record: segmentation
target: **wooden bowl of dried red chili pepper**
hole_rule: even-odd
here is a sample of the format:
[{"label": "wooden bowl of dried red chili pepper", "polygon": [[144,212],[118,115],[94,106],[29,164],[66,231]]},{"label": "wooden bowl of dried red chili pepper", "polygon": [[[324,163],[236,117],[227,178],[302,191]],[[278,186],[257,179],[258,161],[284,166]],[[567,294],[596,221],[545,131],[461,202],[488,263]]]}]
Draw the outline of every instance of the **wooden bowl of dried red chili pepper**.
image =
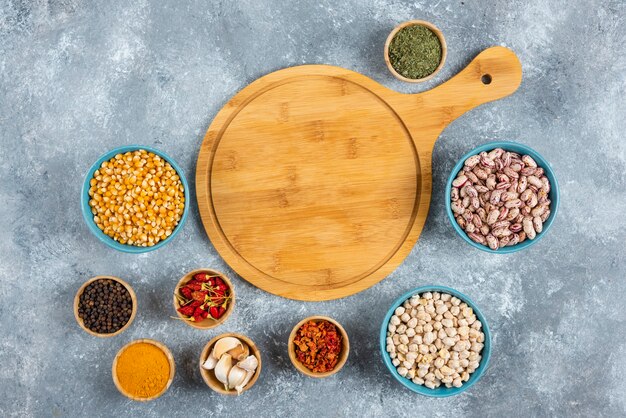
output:
[{"label": "wooden bowl of dried red chili pepper", "polygon": [[[312,316],[302,320],[293,328],[288,341],[288,351],[290,359],[296,369],[305,375],[316,378],[328,377],[336,373],[344,366],[349,354],[349,340],[346,331],[337,321],[325,316]],[[311,348],[316,348],[315,355],[311,355]]]},{"label": "wooden bowl of dried red chili pepper", "polygon": [[233,310],[235,302],[235,292],[231,281],[222,272],[204,268],[191,271],[181,278],[174,291],[173,301],[178,317],[190,326],[199,329],[211,329],[221,324],[229,317]]}]

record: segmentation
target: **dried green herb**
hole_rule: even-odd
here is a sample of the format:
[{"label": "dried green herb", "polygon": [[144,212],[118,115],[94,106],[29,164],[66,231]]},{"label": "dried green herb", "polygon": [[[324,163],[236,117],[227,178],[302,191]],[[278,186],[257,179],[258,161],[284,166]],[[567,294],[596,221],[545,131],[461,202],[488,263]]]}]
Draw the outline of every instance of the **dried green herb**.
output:
[{"label": "dried green herb", "polygon": [[392,66],[399,74],[407,78],[414,79],[423,78],[433,73],[441,62],[442,52],[441,42],[435,33],[425,26],[419,25],[412,25],[403,28],[398,31],[392,40],[389,47],[389,58]]}]

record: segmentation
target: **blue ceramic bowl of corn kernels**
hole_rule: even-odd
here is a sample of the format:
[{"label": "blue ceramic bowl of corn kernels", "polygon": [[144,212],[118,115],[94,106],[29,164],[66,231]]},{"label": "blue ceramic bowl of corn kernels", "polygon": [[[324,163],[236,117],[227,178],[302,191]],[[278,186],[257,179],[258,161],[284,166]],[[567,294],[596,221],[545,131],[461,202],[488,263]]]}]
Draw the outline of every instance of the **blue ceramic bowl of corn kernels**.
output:
[{"label": "blue ceramic bowl of corn kernels", "polygon": [[[430,397],[441,398],[457,395],[467,390],[475,384],[482,376],[485,372],[488,366],[491,354],[491,334],[485,317],[472,300],[462,293],[454,289],[448,287],[435,285],[429,285],[416,288],[404,294],[394,301],[384,318],[380,331],[380,351],[385,365],[395,380],[408,389],[416,393]],[[481,357],[478,368],[470,375],[469,379],[459,387],[451,387],[449,388],[444,385],[431,389],[423,385],[414,383],[410,378],[401,376],[392,362],[392,359],[386,349],[386,343],[388,326],[395,310],[416,294],[422,294],[426,292],[436,292],[449,294],[459,299],[467,304],[473,311],[477,319],[481,322],[484,335],[484,345],[480,353]]]},{"label": "blue ceramic bowl of corn kernels", "polygon": [[[81,208],[84,219],[90,231],[101,241],[110,247],[123,252],[132,253],[143,253],[156,250],[171,242],[178,233],[183,227],[188,215],[189,203],[189,187],[185,177],[183,171],[175,161],[162,151],[147,146],[137,145],[130,145],[116,148],[102,155],[98,159],[91,167],[85,176],[81,194]],[[166,238],[145,246],[137,245],[124,244],[104,233],[98,226],[94,218],[90,204],[91,197],[89,193],[91,186],[91,181],[94,177],[94,173],[101,168],[103,163],[112,159],[121,154],[131,153],[138,150],[145,150],[151,155],[160,157],[164,162],[169,163],[178,176],[184,189],[184,209],[177,224]]]},{"label": "blue ceramic bowl of corn kernels", "polygon": [[[556,177],[552,168],[546,159],[533,149],[525,145],[518,143],[506,141],[498,141],[485,144],[473,149],[463,156],[456,164],[451,172],[446,185],[444,198],[446,206],[446,212],[454,230],[466,242],[472,246],[486,252],[502,254],[511,253],[525,249],[535,244],[543,238],[550,229],[556,216],[560,201],[559,192],[559,186]],[[456,179],[457,175],[463,168],[467,159],[482,152],[489,152],[497,148],[501,148],[506,151],[513,152],[523,155],[529,155],[536,162],[537,166],[542,168],[550,183],[550,189],[548,196],[550,203],[549,207],[550,213],[543,223],[541,232],[537,233],[534,239],[528,239],[514,245],[510,245],[493,249],[486,245],[483,245],[472,240],[464,230],[458,224],[451,206],[451,201],[452,183]]]}]

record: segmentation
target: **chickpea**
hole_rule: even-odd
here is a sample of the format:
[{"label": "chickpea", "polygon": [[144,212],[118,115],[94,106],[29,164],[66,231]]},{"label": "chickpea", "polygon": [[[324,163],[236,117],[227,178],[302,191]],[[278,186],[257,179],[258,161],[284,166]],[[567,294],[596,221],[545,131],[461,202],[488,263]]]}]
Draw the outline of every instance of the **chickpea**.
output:
[{"label": "chickpea", "polygon": [[407,326],[410,328],[415,328],[417,325],[417,318],[413,317],[407,322]]},{"label": "chickpea", "polygon": [[424,385],[425,383],[425,382],[422,378],[418,377],[415,377],[412,379],[413,383],[420,385]]},{"label": "chickpea", "polygon": [[482,326],[471,308],[466,303],[451,295],[439,292],[426,292],[421,295],[414,295],[395,310],[389,323],[386,342],[388,351],[394,365],[402,376],[430,388],[445,387],[460,387],[479,366],[481,359],[480,353],[484,347],[485,335],[481,330]]}]

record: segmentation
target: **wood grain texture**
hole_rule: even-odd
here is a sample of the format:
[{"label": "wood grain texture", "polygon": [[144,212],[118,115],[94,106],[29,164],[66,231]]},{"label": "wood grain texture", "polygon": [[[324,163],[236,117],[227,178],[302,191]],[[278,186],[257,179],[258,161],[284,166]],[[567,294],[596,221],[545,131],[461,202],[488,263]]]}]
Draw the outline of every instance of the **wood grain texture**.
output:
[{"label": "wood grain texture", "polygon": [[[356,72],[333,66],[309,65],[287,68],[262,77],[235,95],[217,115],[206,133],[198,158],[196,176],[197,197],[203,224],[214,246],[229,265],[246,280],[271,293],[298,300],[326,300],[348,296],[371,286],[390,274],[409,253],[419,236],[427,216],[431,194],[431,163],[434,144],[442,130],[460,115],[478,105],[507,96],[515,91],[521,82],[521,65],[513,52],[503,47],[493,47],[482,52],[458,75],[436,88],[420,94],[402,94],[395,92]],[[490,75],[491,83],[486,85],[480,80],[485,73]]]}]

